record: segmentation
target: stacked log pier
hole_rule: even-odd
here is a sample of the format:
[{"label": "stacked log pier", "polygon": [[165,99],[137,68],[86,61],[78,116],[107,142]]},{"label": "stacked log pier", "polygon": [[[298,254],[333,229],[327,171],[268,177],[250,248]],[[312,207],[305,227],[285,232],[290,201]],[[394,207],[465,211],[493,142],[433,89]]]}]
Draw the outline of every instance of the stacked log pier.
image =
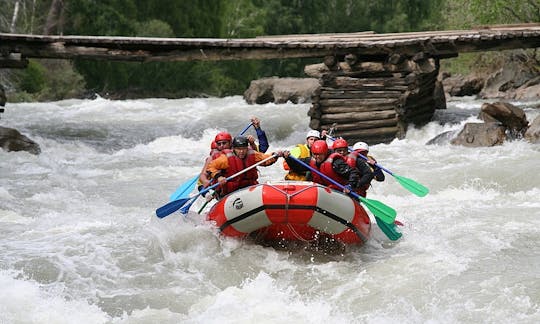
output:
[{"label": "stacked log pier", "polygon": [[439,60],[418,55],[408,59],[398,55],[387,57],[382,62],[356,62],[354,55],[347,55],[344,62],[337,62],[333,57],[326,57],[324,63],[307,66],[304,71],[310,76],[319,78],[321,86],[312,98],[312,106],[308,114],[311,118],[310,127],[319,130],[336,127],[335,135],[343,137],[351,143],[363,141],[369,144],[388,143],[395,138],[403,138],[410,125],[423,125],[430,121],[436,109],[436,101],[434,96],[439,68]]}]

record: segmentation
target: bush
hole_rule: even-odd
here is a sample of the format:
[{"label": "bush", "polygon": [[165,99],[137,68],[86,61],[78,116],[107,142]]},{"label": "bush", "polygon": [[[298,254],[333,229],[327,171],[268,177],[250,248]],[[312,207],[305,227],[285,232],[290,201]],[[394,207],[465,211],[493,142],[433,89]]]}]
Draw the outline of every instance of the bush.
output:
[{"label": "bush", "polygon": [[46,70],[41,64],[34,60],[30,60],[27,68],[23,70],[19,83],[19,87],[21,90],[31,94],[37,93],[43,90],[46,81],[45,78]]}]

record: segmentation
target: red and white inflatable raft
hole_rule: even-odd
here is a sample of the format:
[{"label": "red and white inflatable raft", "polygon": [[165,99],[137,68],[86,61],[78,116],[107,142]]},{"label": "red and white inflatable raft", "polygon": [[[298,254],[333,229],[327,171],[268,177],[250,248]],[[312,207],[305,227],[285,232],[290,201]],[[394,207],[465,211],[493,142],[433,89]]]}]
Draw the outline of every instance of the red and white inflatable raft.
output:
[{"label": "red and white inflatable raft", "polygon": [[276,181],[252,186],[236,191],[226,196],[214,205],[207,214],[207,219],[215,222],[222,234],[231,237],[243,237],[253,233],[264,240],[276,240],[307,241],[326,236],[347,244],[363,244],[369,239],[371,226],[370,219],[360,204],[343,193],[332,190],[322,185],[311,182],[301,181]]}]

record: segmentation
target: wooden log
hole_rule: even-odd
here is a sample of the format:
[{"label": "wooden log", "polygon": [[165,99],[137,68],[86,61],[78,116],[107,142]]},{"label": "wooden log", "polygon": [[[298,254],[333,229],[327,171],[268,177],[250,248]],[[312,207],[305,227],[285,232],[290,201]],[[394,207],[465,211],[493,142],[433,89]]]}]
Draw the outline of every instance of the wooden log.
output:
[{"label": "wooden log", "polygon": [[385,110],[386,111],[363,112],[338,113],[336,114],[323,114],[321,117],[321,122],[327,124],[337,122],[337,123],[349,121],[353,120],[362,121],[382,119],[392,118],[396,115],[395,111],[391,111]]},{"label": "wooden log", "polygon": [[338,86],[334,84],[330,84],[323,81],[323,86],[328,89],[331,89],[343,91],[349,91],[353,90],[360,91],[370,91],[374,92],[378,91],[382,92],[386,91],[397,92],[404,92],[410,89],[406,84],[405,86],[399,85],[394,85],[392,86],[386,85],[363,84],[351,85],[347,87],[343,86]]},{"label": "wooden log", "polygon": [[353,99],[323,99],[319,100],[320,105],[324,107],[337,107],[335,106],[344,107],[368,107],[386,105],[391,105],[396,103],[399,98],[392,98],[388,99],[380,98],[371,99],[365,98],[357,98]]},{"label": "wooden log", "polygon": [[381,143],[388,143],[392,142],[395,138],[400,138],[395,134],[389,134],[385,135],[365,136],[358,136],[348,137],[346,138],[348,142],[353,144],[354,143],[361,141],[366,143],[370,145],[373,145]]},{"label": "wooden log", "polygon": [[342,107],[338,106],[332,107],[327,107],[323,106],[319,109],[324,114],[335,114],[353,112],[358,113],[362,112],[385,111],[391,111],[395,112],[395,110],[397,103],[387,105],[369,106],[362,106],[350,107],[352,106]]},{"label": "wooden log", "polygon": [[406,85],[408,84],[404,78],[386,77],[361,78],[358,78],[343,76],[336,76],[335,81],[337,85],[362,84],[368,83],[373,84],[389,86],[396,85]]},{"label": "wooden log", "polygon": [[360,78],[336,77],[336,78],[325,80],[323,77],[323,86],[327,87],[331,87],[341,89],[349,89],[362,90],[366,89],[373,90],[385,90],[385,89],[406,91],[409,87],[403,79],[391,78],[375,78],[371,79],[367,78]]},{"label": "wooden log", "polygon": [[398,126],[392,126],[388,127],[384,127],[371,129],[361,129],[345,131],[339,131],[339,135],[345,138],[366,138],[383,137],[390,136],[394,137],[398,130]]},{"label": "wooden log", "polygon": [[402,96],[403,92],[395,90],[381,91],[355,90],[340,90],[327,88],[317,89],[320,91],[319,96],[320,99],[343,99],[366,98],[398,98]]},{"label": "wooden log", "polygon": [[[367,129],[384,127],[393,126],[397,126],[397,119],[395,116],[394,118],[374,120],[370,121],[350,121],[350,123],[340,123],[335,127],[339,131],[344,131],[360,129]],[[330,128],[335,123],[329,124],[320,123],[320,128]]]}]

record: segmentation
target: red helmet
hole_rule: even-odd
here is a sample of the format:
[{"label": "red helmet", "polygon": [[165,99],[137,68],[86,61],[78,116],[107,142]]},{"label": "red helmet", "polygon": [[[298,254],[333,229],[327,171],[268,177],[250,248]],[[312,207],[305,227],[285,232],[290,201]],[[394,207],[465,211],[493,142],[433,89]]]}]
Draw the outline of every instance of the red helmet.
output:
[{"label": "red helmet", "polygon": [[217,145],[216,141],[212,141],[211,145],[211,149],[217,149]]},{"label": "red helmet", "polygon": [[311,152],[315,154],[322,154],[326,155],[328,152],[328,146],[325,140],[318,140],[314,142],[311,147]]},{"label": "red helmet", "polygon": [[226,132],[219,132],[215,137],[215,142],[222,141],[227,141],[231,142],[232,141],[232,137],[230,133]]},{"label": "red helmet", "polygon": [[332,147],[335,150],[341,148],[348,148],[348,144],[346,140],[342,138],[339,138],[335,140]]}]

